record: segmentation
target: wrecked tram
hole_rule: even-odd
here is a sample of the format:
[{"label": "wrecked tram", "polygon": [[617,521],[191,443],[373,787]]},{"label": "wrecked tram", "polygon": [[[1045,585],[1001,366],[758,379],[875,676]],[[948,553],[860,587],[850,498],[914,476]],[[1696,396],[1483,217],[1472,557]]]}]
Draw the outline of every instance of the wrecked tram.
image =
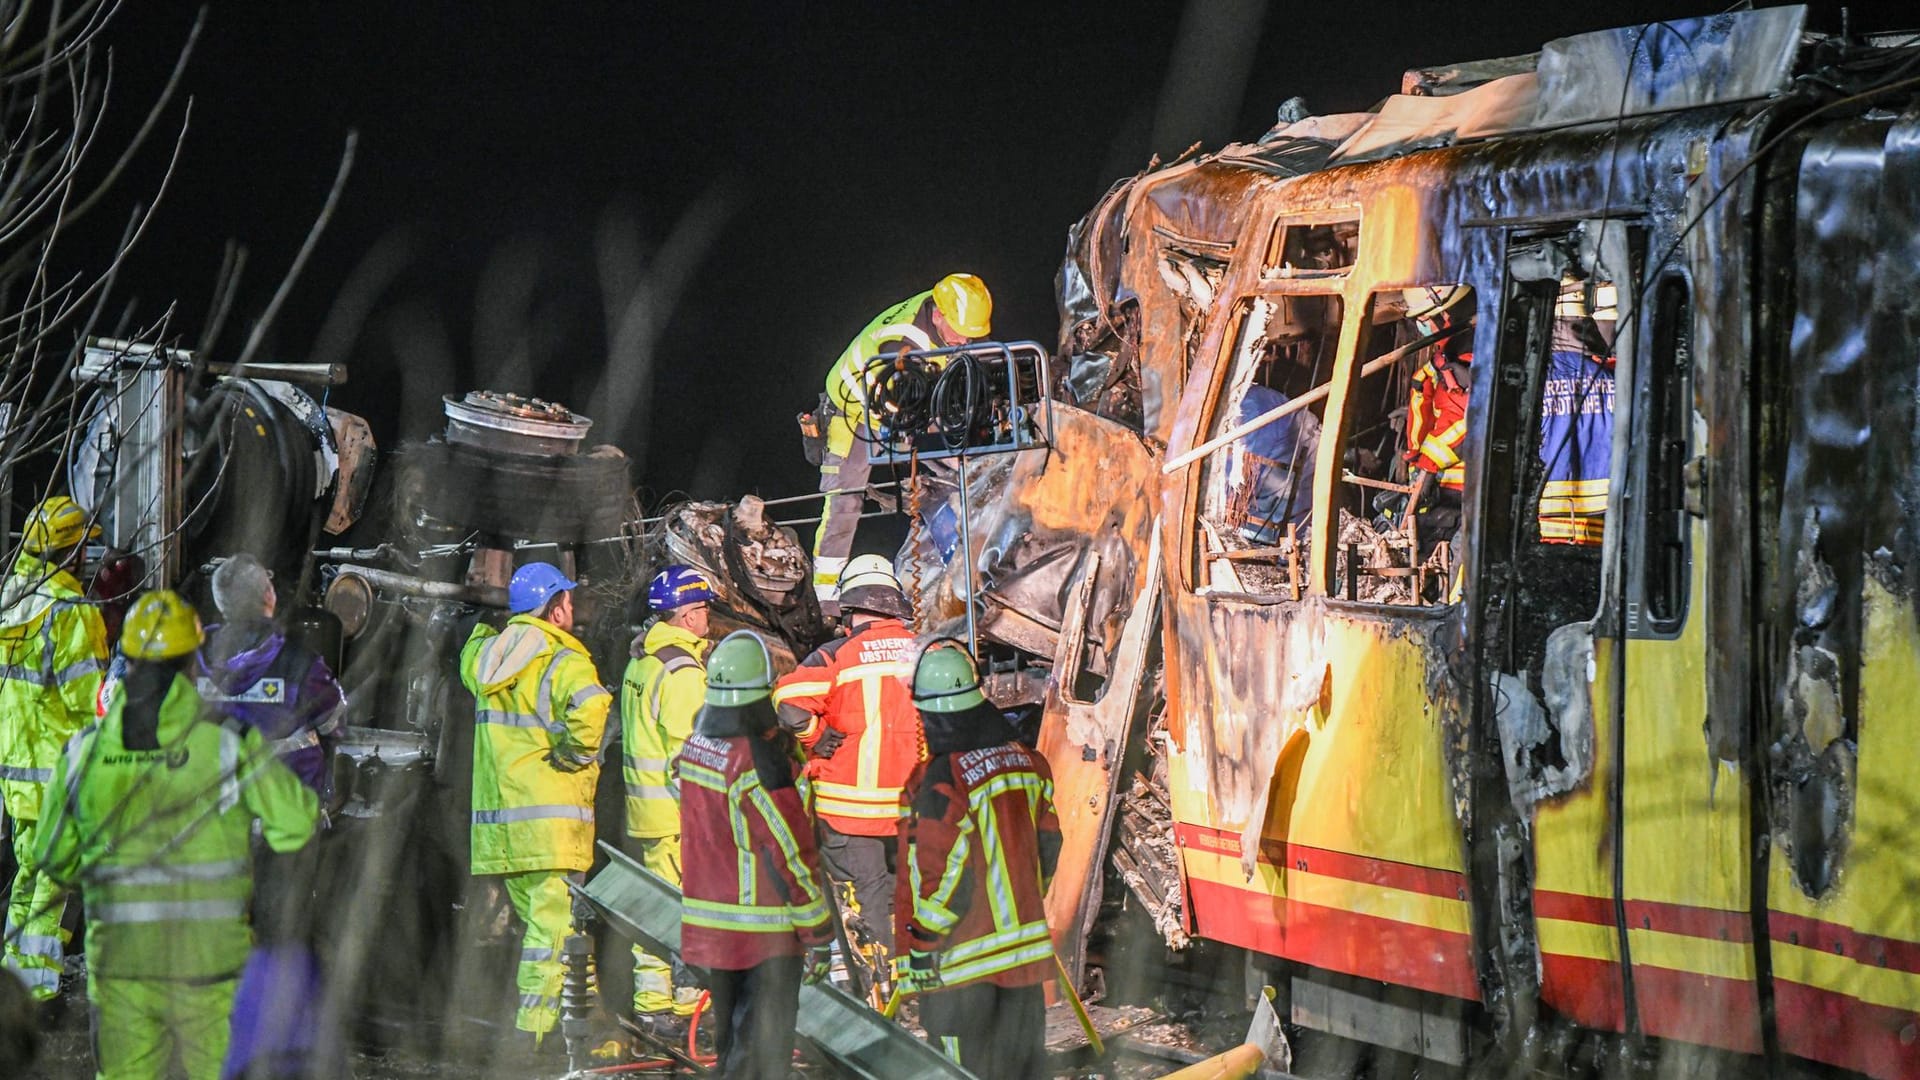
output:
[{"label": "wrecked tram", "polygon": [[[1051,448],[979,462],[968,480],[984,647],[1001,658],[997,700],[1038,705],[1067,841],[1049,912],[1061,953],[1080,971],[1105,900],[1128,889],[1176,949],[1195,937],[1243,949],[1253,977],[1278,986],[1296,1024],[1450,1063],[1672,1053],[1802,1059],[1880,1077],[1920,1077],[1920,868],[1910,750],[1920,743],[1919,523],[1920,107],[1912,42],[1842,41],[1805,34],[1803,8],[1782,8],[1581,35],[1529,56],[1408,73],[1401,92],[1367,115],[1291,116],[1257,142],[1155,168],[1117,185],[1073,231],[1060,281],[1067,385]],[[902,552],[926,629],[958,626],[965,569],[922,527]],[[1452,474],[1421,475],[1421,444],[1444,349],[1463,404]]]}]

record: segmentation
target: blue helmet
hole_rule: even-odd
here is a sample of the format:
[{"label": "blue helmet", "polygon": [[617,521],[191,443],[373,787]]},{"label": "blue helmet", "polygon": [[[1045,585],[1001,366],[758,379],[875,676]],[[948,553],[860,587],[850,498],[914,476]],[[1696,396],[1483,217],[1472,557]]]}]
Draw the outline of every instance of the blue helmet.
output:
[{"label": "blue helmet", "polygon": [[711,581],[699,571],[685,565],[669,565],[653,576],[648,587],[649,606],[653,611],[664,612],[692,604],[712,600],[715,594]]},{"label": "blue helmet", "polygon": [[517,615],[542,610],[554,596],[577,587],[577,583],[569,579],[554,565],[544,562],[532,562],[521,567],[514,573],[508,588],[509,609]]}]

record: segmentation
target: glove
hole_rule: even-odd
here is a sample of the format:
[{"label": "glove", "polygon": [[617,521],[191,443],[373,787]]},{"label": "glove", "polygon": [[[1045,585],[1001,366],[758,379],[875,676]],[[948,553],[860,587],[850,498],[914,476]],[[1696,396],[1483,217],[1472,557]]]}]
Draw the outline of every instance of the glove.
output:
[{"label": "glove", "polygon": [[906,956],[894,958],[894,975],[897,984],[907,992],[923,993],[939,988],[943,983],[937,967],[938,958],[936,953],[911,950]]},{"label": "glove", "polygon": [[845,734],[837,729],[828,728],[820,737],[809,751],[809,756],[821,759],[830,759],[845,740]]},{"label": "glove", "polygon": [[808,949],[805,969],[803,975],[803,984],[810,985],[819,983],[826,979],[830,973],[832,964],[832,951],[830,946],[821,946]]}]

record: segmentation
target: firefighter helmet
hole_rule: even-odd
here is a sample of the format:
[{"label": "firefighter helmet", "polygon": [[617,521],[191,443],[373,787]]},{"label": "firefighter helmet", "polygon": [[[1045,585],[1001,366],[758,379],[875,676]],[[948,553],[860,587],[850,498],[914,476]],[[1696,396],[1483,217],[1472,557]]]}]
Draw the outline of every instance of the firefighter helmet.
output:
[{"label": "firefighter helmet", "polygon": [[656,612],[665,612],[696,603],[710,601],[716,596],[711,581],[697,570],[683,565],[669,565],[653,576],[648,587],[649,607]]},{"label": "firefighter helmet", "polygon": [[533,562],[520,567],[511,578],[508,589],[509,609],[515,614],[526,614],[541,611],[556,595],[577,588],[577,583],[569,579],[554,565],[544,562]]},{"label": "firefighter helmet", "polygon": [[30,515],[23,532],[23,548],[27,553],[37,555],[49,552],[63,552],[86,540],[94,539],[101,535],[100,527],[90,521],[88,512],[68,496],[51,496],[40,503]]},{"label": "firefighter helmet", "polygon": [[955,331],[969,338],[978,339],[987,335],[991,330],[992,298],[984,282],[973,274],[957,273],[944,277],[933,288],[933,297],[936,307]]},{"label": "firefighter helmet", "polygon": [[903,619],[911,617],[911,612],[890,562],[882,556],[875,554],[864,554],[851,559],[839,577],[839,603],[843,610],[856,610]]},{"label": "firefighter helmet", "polygon": [[137,600],[127,615],[123,628],[121,646],[126,656],[133,660],[160,661],[178,658],[194,651],[204,641],[199,615],[173,590],[150,591]]},{"label": "firefighter helmet", "polygon": [[707,679],[706,704],[717,706],[743,706],[770,698],[773,679],[771,655],[764,641],[753,631],[741,630],[730,634],[715,646],[707,661]]},{"label": "firefighter helmet", "polygon": [[1413,319],[1433,319],[1455,306],[1469,294],[1470,288],[1464,285],[1435,285],[1402,289],[1402,297],[1405,304],[1407,317]]},{"label": "firefighter helmet", "polygon": [[954,638],[939,638],[923,649],[914,669],[912,695],[916,707],[923,712],[944,713],[962,712],[987,703],[973,656]]}]

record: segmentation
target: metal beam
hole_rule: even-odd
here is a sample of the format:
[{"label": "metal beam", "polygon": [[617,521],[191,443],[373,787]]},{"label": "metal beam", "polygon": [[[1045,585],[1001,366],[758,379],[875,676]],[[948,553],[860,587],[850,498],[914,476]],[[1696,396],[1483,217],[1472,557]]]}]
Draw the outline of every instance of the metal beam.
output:
[{"label": "metal beam", "polygon": [[[874,1009],[828,983],[801,987],[796,1030],[847,1075],[868,1080],[969,1080],[973,1075],[898,1025],[882,1018]],[[680,947],[681,897],[678,889],[603,842],[610,863],[585,884],[572,887],[616,929],[658,956],[678,958]]]}]

